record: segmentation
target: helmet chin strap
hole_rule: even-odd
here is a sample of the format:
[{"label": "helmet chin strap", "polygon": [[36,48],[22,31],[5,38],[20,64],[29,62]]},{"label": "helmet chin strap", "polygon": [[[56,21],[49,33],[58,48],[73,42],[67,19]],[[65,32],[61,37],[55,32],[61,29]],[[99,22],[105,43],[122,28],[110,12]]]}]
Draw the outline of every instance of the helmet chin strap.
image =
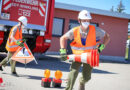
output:
[{"label": "helmet chin strap", "polygon": [[22,23],[21,27],[24,28],[25,27]]},{"label": "helmet chin strap", "polygon": [[17,24],[21,27],[19,28],[24,28],[24,24],[23,26],[22,22],[19,22],[19,24]]}]

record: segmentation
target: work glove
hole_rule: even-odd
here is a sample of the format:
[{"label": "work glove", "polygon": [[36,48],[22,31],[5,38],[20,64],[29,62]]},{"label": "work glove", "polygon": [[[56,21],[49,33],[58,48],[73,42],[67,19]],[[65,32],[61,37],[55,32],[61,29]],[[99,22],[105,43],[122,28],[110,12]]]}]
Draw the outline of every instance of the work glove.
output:
[{"label": "work glove", "polygon": [[60,56],[62,61],[63,61],[67,60],[67,56],[66,49],[62,49],[64,48],[60,49]]},{"label": "work glove", "polygon": [[23,36],[22,39],[22,43],[26,42],[27,41]]},{"label": "work glove", "polygon": [[27,41],[24,37],[22,40],[22,44],[23,43]]},{"label": "work glove", "polygon": [[105,47],[105,45],[104,44],[100,44],[98,48],[98,53],[101,53],[102,51]]},{"label": "work glove", "polygon": [[18,41],[15,43],[21,47],[24,47],[24,44]]}]

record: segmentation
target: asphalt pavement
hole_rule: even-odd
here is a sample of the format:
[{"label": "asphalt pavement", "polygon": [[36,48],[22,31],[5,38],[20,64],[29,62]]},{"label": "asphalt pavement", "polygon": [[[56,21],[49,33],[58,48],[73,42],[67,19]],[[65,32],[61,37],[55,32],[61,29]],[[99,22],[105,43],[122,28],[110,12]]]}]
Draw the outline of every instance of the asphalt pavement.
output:
[{"label": "asphalt pavement", "polygon": [[[0,77],[2,77],[3,81],[3,82],[0,86],[0,90],[64,90],[66,86],[66,81],[71,63],[67,62],[61,62],[58,58],[58,56],[44,56],[42,57],[37,57],[38,65],[36,65],[34,61],[30,63],[25,67],[25,65],[20,63],[17,63],[16,66],[17,73],[18,73],[20,77],[16,77],[11,75],[10,72],[10,66],[5,67],[3,72],[0,72]],[[93,69],[92,75],[92,79],[85,85],[86,89],[84,90],[130,90],[130,72],[129,67],[130,69],[130,64],[125,62],[108,62],[102,61],[104,62],[100,62],[100,66]],[[41,86],[41,78],[45,77],[44,76],[44,70],[46,69],[50,69],[51,71],[51,79],[54,78],[54,74],[56,70],[61,70],[63,74],[61,88],[55,88],[51,86],[50,88],[45,88]],[[74,86],[73,90],[78,90],[79,81],[79,77],[81,76],[82,67],[79,72],[79,74]]]}]

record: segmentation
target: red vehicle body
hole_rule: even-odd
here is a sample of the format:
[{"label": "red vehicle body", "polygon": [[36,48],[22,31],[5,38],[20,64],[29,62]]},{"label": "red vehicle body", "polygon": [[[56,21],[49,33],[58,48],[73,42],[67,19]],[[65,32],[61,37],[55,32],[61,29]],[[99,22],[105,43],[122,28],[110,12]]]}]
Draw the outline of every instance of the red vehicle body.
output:
[{"label": "red vehicle body", "polygon": [[9,32],[12,27],[18,23],[18,21],[17,19],[21,16],[26,16],[28,20],[28,24],[23,30],[23,37],[27,39],[27,43],[32,52],[42,53],[46,52],[49,48],[51,44],[52,30],[53,20],[54,4],[54,0],[1,0],[0,9],[0,50],[1,52],[6,51],[5,46],[8,38]]}]

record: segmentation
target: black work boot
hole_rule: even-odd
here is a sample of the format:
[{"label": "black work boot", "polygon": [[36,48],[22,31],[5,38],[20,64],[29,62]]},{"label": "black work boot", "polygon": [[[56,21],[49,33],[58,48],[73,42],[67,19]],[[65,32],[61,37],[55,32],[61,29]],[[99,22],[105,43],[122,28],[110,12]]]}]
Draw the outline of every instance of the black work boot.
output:
[{"label": "black work boot", "polygon": [[0,70],[3,71],[2,65],[1,67],[0,65]]},{"label": "black work boot", "polygon": [[15,72],[10,73],[14,76],[19,77],[19,75]]},{"label": "black work boot", "polygon": [[79,89],[77,90],[85,90],[85,84],[81,84],[80,82]]}]

